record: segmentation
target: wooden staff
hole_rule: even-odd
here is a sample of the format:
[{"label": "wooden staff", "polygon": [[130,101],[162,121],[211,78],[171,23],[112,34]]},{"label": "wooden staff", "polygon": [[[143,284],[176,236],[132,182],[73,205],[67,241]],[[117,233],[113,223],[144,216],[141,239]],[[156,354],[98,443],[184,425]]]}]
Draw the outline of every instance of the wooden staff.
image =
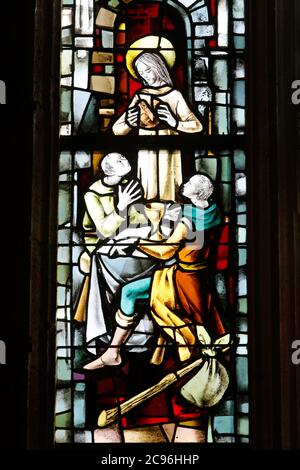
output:
[{"label": "wooden staff", "polygon": [[130,411],[137,406],[141,404],[150,398],[161,392],[194,369],[202,364],[204,358],[200,358],[192,363],[176,372],[170,373],[167,375],[155,385],[141,392],[120,405],[121,406],[107,410],[103,410],[100,414],[98,418],[98,426],[102,428],[107,426],[112,423],[117,419],[119,415],[124,415]]}]

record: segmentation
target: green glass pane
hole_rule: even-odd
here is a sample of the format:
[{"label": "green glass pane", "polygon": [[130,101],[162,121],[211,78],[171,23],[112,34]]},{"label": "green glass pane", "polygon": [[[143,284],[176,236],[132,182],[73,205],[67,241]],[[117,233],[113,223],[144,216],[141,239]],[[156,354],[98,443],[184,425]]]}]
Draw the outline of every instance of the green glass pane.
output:
[{"label": "green glass pane", "polygon": [[245,152],[242,150],[235,150],[234,153],[234,159],[235,169],[239,171],[244,171],[245,169],[246,163],[246,159]]},{"label": "green glass pane", "polygon": [[225,416],[219,417],[215,417],[213,421],[214,431],[218,433],[219,434],[233,434],[234,432],[234,417],[232,416]]},{"label": "green glass pane", "polygon": [[55,420],[55,426],[61,428],[67,428],[71,427],[72,420],[72,416],[71,412],[67,412],[69,413],[65,413],[58,415],[56,415]]},{"label": "green glass pane", "polygon": [[216,59],[213,64],[213,77],[214,85],[221,90],[223,90],[227,91],[228,87],[228,70],[227,61],[223,59]]},{"label": "green glass pane", "polygon": [[118,7],[120,3],[119,0],[110,0],[108,4],[110,6],[114,8],[117,8]]},{"label": "green glass pane", "polygon": [[247,357],[237,357],[236,360],[236,372],[237,386],[239,393],[247,393],[248,391],[248,361]]},{"label": "green glass pane", "polygon": [[223,207],[223,209],[225,213],[229,213],[231,210],[231,186],[228,184],[220,184],[220,191]]},{"label": "green glass pane", "polygon": [[59,193],[58,216],[58,224],[61,225],[65,225],[66,223],[70,223],[71,219],[71,210],[72,206],[71,197],[71,191],[72,187],[70,184],[66,183],[61,183],[59,186]]},{"label": "green glass pane", "polygon": [[61,91],[60,98],[60,118],[61,122],[67,122],[71,121],[71,105],[72,93],[70,90],[66,90],[62,89]]},{"label": "green glass pane", "polygon": [[[81,368],[89,361],[90,357],[90,356],[86,351],[85,349],[77,349],[75,350],[74,359],[74,368]],[[82,343],[81,344],[82,346]]]},{"label": "green glass pane", "polygon": [[74,4],[74,0],[63,0],[63,4],[66,5],[73,5]]},{"label": "green glass pane", "polygon": [[238,310],[241,315],[247,315],[248,309],[248,303],[247,298],[242,298],[238,300]]},{"label": "green glass pane", "polygon": [[217,171],[217,159],[212,157],[210,158],[205,158],[197,159],[196,162],[196,169],[198,172],[202,172],[207,174],[214,180],[216,179]]},{"label": "green glass pane", "polygon": [[59,284],[66,285],[69,283],[70,279],[70,266],[68,265],[59,265],[57,268],[57,281]]},{"label": "green glass pane", "polygon": [[85,110],[85,112],[78,128],[78,134],[91,133],[99,133],[100,131],[100,127],[99,118],[98,120],[97,116],[99,113],[99,105],[95,96],[91,96],[91,97],[87,106]]},{"label": "green glass pane", "polygon": [[246,436],[249,435],[249,418],[247,417],[238,417],[237,428],[238,434],[241,434]]},{"label": "green glass pane", "polygon": [[238,106],[245,107],[245,82],[243,81],[235,81],[234,84],[233,101],[234,105]]},{"label": "green glass pane", "polygon": [[58,359],[57,362],[57,377],[58,381],[66,382],[71,380],[71,360],[69,359]]},{"label": "green glass pane", "polygon": [[227,182],[231,181],[231,158],[229,157],[222,157],[221,160],[221,180],[225,182]]}]

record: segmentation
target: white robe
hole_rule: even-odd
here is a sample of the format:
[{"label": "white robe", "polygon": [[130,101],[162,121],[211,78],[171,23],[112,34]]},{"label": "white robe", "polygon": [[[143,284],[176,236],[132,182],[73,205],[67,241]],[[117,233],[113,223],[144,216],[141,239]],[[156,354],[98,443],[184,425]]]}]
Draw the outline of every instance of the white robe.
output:
[{"label": "white robe", "polygon": [[[141,182],[145,192],[145,196],[146,200],[155,199],[171,201],[176,201],[179,188],[182,182],[182,169],[181,154],[180,150],[169,151],[163,148],[158,151],[146,150],[139,150],[138,155],[138,168],[137,175]],[[128,108],[131,108],[137,105],[139,101],[146,101],[151,109],[155,109],[159,102],[167,103],[174,116],[178,122],[176,129],[159,126],[155,129],[139,128],[139,135],[178,135],[179,132],[190,133],[201,132],[202,126],[200,122],[190,109],[181,93],[169,86],[165,86],[157,89],[153,88],[145,88],[135,94]],[[133,128],[126,122],[126,110],[118,119],[113,126],[113,131],[115,135],[127,135]]]}]

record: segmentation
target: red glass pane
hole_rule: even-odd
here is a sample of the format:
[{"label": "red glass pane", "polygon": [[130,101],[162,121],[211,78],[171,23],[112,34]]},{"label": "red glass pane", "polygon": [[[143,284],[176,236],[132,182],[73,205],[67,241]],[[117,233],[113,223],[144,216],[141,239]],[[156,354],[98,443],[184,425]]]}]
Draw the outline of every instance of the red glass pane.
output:
[{"label": "red glass pane", "polygon": [[215,16],[216,8],[215,0],[210,0],[211,6],[211,12],[213,16]]}]

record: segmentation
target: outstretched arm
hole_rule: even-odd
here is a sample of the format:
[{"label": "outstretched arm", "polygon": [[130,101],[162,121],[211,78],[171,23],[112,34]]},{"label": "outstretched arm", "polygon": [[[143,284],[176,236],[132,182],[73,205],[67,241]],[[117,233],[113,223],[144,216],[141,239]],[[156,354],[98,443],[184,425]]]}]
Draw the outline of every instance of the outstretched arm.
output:
[{"label": "outstretched arm", "polygon": [[152,244],[156,242],[152,242],[147,240],[140,240],[137,248],[141,251],[153,257],[165,260],[171,259],[179,249],[180,243],[186,239],[187,235],[187,229],[184,223],[180,222],[177,226],[175,230],[168,240],[165,241],[164,244]]}]

